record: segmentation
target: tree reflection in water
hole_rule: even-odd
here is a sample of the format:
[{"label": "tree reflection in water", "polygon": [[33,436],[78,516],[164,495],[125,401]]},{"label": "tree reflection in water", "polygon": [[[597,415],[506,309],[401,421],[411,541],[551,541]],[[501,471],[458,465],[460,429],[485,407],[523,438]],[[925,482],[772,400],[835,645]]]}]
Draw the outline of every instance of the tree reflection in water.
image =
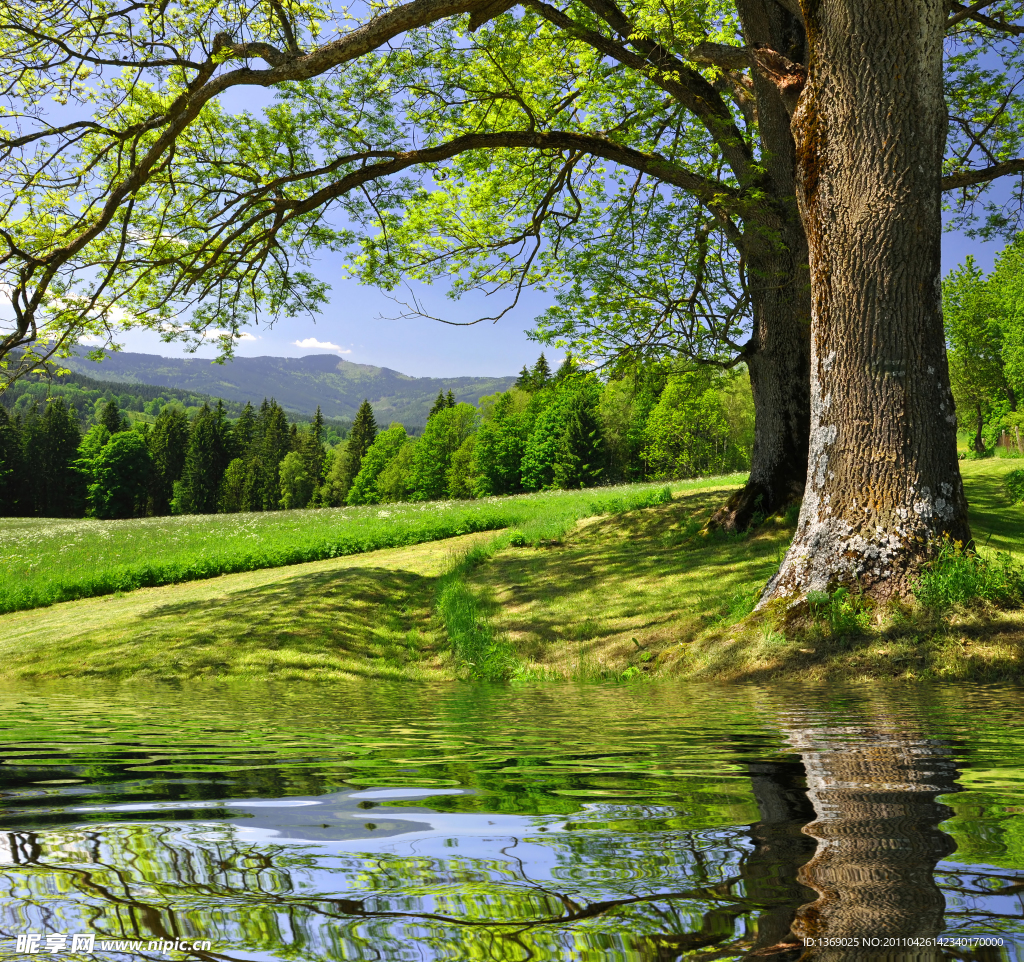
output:
[{"label": "tree reflection in water", "polygon": [[951,812],[936,796],[958,791],[950,745],[897,723],[843,728],[825,715],[788,716],[783,725],[792,756],[734,762],[747,779],[759,817],[750,825],[696,824],[690,813],[708,804],[683,782],[674,804],[607,802],[584,804],[572,816],[443,811],[438,790],[420,808],[407,804],[411,792],[340,792],[301,799],[167,802],[161,820],[74,824],[88,806],[50,808],[55,827],[0,835],[0,950],[20,932],[95,932],[98,939],[211,939],[213,950],[192,957],[211,959],[598,959],[605,960],[736,959],[905,960],[1013,958],[1006,949],[804,949],[801,938],[843,939],[933,937],[958,926],[988,921],[990,933],[1021,937],[1020,912],[992,902],[992,892],[1012,891],[1018,876],[943,864],[955,843],[937,827]]}]

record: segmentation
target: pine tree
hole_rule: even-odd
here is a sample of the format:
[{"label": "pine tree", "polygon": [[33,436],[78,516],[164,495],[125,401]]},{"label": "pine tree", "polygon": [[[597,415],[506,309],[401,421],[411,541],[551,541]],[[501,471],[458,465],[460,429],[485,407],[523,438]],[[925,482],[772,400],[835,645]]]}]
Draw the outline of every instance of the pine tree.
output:
[{"label": "pine tree", "polygon": [[428,414],[428,420],[433,417],[441,411],[446,409],[447,405],[443,391],[439,390],[438,396]]},{"label": "pine tree", "polygon": [[596,415],[595,399],[590,392],[581,390],[573,393],[565,409],[565,428],[554,467],[553,479],[556,486],[564,489],[589,487],[597,484],[604,470],[604,447],[600,425]]},{"label": "pine tree", "polygon": [[273,398],[268,403],[265,399],[261,406],[251,446],[252,453],[248,461],[248,473],[243,501],[243,510],[260,511],[276,510],[279,506],[280,496],[279,465],[290,449],[290,431],[285,413]]},{"label": "pine tree", "polygon": [[304,436],[301,452],[309,476],[312,480],[315,488],[319,486],[323,478],[323,470],[325,454],[323,438],[324,434],[323,425],[324,421],[319,404],[308,431]]},{"label": "pine tree", "polygon": [[161,411],[148,438],[148,444],[153,465],[150,488],[150,509],[155,516],[169,513],[174,481],[181,480],[189,445],[189,422],[184,410],[176,405],[167,405]]},{"label": "pine tree", "polygon": [[456,406],[456,401],[454,397],[453,393],[450,388],[447,393],[446,399],[446,406],[449,410]]},{"label": "pine tree", "polygon": [[531,390],[532,378],[531,373],[526,365],[524,365],[516,381],[514,386],[523,390]]},{"label": "pine tree", "polygon": [[343,498],[347,495],[353,481],[361,469],[363,457],[377,437],[377,427],[371,405],[365,399],[358,410],[350,431],[346,448],[344,468],[341,485]]},{"label": "pine tree", "polygon": [[46,481],[47,477],[46,464],[47,459],[45,430],[39,410],[38,403],[33,403],[26,413],[21,429],[22,451],[21,498],[22,506],[26,513],[37,516],[45,515],[47,500]]},{"label": "pine tree", "polygon": [[245,459],[250,453],[249,449],[253,439],[256,425],[256,414],[253,409],[251,403],[247,402],[241,414],[235,423],[233,429],[234,457]]},{"label": "pine tree", "polygon": [[126,416],[121,414],[116,399],[110,399],[107,402],[100,416],[99,420],[107,429],[111,435],[116,434],[129,428],[130,424]]},{"label": "pine tree", "polygon": [[63,398],[57,397],[50,400],[42,420],[44,436],[44,476],[43,480],[45,493],[43,512],[47,517],[72,517],[80,515],[84,510],[86,493],[83,478],[74,466],[78,456],[78,447],[81,441],[81,433],[76,414],[68,407]]},{"label": "pine tree", "polygon": [[0,407],[0,516],[16,516],[22,512],[22,499],[23,465],[21,426],[19,418],[11,418],[3,407]]},{"label": "pine tree", "polygon": [[543,352],[542,351],[531,372],[531,378],[532,390],[536,391],[541,389],[546,386],[551,377],[551,373],[549,365]]},{"label": "pine tree", "polygon": [[205,403],[193,420],[190,431],[189,443],[180,481],[173,486],[174,494],[173,510],[177,513],[215,513],[218,508],[221,481],[228,463],[229,445],[228,427],[221,403],[215,412]]}]

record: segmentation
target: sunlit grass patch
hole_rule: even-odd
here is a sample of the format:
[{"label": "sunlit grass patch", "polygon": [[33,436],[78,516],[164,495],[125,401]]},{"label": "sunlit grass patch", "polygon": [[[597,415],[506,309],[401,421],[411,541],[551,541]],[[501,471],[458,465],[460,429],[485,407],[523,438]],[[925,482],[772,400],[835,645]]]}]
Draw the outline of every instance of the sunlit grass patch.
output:
[{"label": "sunlit grass patch", "polygon": [[735,485],[719,481],[677,493],[673,503],[592,521],[577,527],[558,548],[523,549],[510,547],[470,573],[467,580],[494,630],[511,641],[523,663],[519,677],[626,680],[660,671],[667,651],[697,637],[708,625],[741,617],[751,609],[760,587],[777,566],[792,531],[783,520],[771,520],[747,537],[700,534],[709,513],[721,504]]},{"label": "sunlit grass patch", "polygon": [[265,678],[319,680],[374,678],[456,678],[444,634],[432,613],[437,582],[448,566],[451,553],[493,536],[486,532],[457,539],[277,569],[229,575],[222,578],[77,601],[0,617],[0,676],[27,678],[91,677],[96,679],[177,680]]},{"label": "sunlit grass patch", "polygon": [[623,510],[660,499],[665,485],[626,485],[578,491],[557,491],[463,502],[441,502],[225,515],[196,515],[119,521],[40,519],[0,519],[0,548],[5,562],[0,575],[0,613],[147,587],[192,581],[233,573],[279,567],[450,538],[470,533],[516,527],[527,540],[555,536],[581,517]]}]

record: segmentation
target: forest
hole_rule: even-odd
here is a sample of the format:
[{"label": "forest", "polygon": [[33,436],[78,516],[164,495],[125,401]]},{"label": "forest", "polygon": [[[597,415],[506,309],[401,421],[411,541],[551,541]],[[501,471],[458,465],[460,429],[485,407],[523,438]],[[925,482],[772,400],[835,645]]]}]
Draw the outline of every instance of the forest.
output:
[{"label": "forest", "polygon": [[152,515],[222,513],[482,497],[557,489],[576,489],[631,481],[666,480],[719,474],[748,467],[753,437],[753,411],[747,375],[649,365],[603,379],[568,360],[554,373],[542,353],[531,369],[524,368],[512,390],[483,398],[478,406],[456,402],[451,393],[439,395],[419,438],[398,423],[378,427],[371,405],[365,400],[350,428],[330,426],[318,411],[308,424],[295,424],[272,398],[256,409],[247,403],[233,418],[223,401],[191,408],[158,395],[143,407],[148,418],[130,417],[124,408],[139,398],[109,393],[83,405],[59,389],[47,397],[23,390],[10,411],[0,408],[0,513],[6,516],[128,518]]}]

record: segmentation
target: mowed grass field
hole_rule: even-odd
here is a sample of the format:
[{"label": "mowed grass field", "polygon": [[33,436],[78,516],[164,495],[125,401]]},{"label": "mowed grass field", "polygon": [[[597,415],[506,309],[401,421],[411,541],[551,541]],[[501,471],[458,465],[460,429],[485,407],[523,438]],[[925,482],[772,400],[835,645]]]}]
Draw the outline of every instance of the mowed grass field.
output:
[{"label": "mowed grass field", "polygon": [[[770,519],[749,536],[701,535],[701,524],[743,479],[732,477],[677,485],[670,502],[594,517],[567,513],[536,513],[530,545],[505,547],[468,572],[467,582],[492,633],[515,652],[518,679],[627,680],[673,673],[705,679],[767,681],[796,674],[803,680],[879,678],[1015,681],[1023,680],[1024,618],[1020,612],[960,611],[939,622],[911,609],[892,621],[844,634],[804,625],[794,632],[758,618],[737,624],[781,559],[794,530],[781,519]],[[438,580],[472,547],[488,542],[495,534],[471,533],[446,540],[79,601],[0,616],[0,676],[28,678],[299,679],[365,678],[454,679],[471,674],[452,652],[436,609]],[[1001,481],[1020,461],[962,462],[974,533],[981,552],[1010,551],[1024,563],[1024,507],[1010,503]],[[537,536],[545,527],[565,533],[556,539]]]},{"label": "mowed grass field", "polygon": [[517,528],[541,538],[545,529],[561,530],[566,521],[655,503],[669,496],[666,485],[642,484],[573,491],[560,491],[458,502],[440,502],[224,515],[195,515],[114,521],[87,519],[0,519],[0,549],[4,562],[0,575],[0,613],[33,608],[69,600],[295,564],[446,539],[481,531]]}]

